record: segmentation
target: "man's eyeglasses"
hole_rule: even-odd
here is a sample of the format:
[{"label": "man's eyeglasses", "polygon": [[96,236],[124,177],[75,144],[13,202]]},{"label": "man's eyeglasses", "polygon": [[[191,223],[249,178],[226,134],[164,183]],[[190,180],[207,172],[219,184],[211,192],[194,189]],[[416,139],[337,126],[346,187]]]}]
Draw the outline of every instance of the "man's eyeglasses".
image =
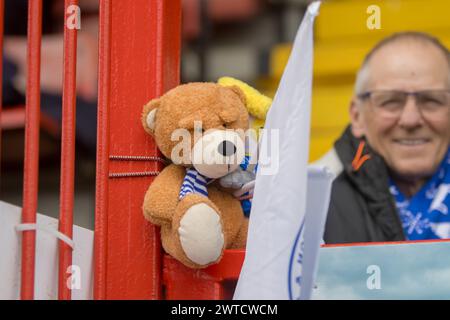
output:
[{"label": "man's eyeglasses", "polygon": [[424,116],[439,116],[448,111],[450,104],[450,90],[427,90],[411,92],[392,90],[377,90],[365,92],[357,96],[360,100],[369,100],[371,104],[376,110],[380,112],[380,115],[387,117],[399,117],[403,111],[403,109],[407,102],[409,96],[412,96],[415,100],[416,105],[419,109],[423,117]]}]

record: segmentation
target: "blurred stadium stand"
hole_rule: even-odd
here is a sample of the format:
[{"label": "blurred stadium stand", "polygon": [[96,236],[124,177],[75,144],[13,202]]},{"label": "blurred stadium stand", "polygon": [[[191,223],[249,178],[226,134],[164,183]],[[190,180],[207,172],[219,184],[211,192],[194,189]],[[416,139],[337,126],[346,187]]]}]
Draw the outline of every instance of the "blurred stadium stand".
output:
[{"label": "blurred stadium stand", "polygon": [[[315,43],[313,103],[310,160],[316,160],[332,147],[334,140],[339,136],[349,120],[348,109],[353,90],[353,84],[356,73],[366,53],[380,40],[391,33],[409,30],[427,32],[437,37],[448,47],[450,46],[450,20],[448,15],[450,11],[450,1],[446,0],[386,0],[382,1],[360,0],[332,0],[323,2],[316,24]],[[270,54],[269,75],[258,80],[258,87],[270,96],[274,94],[290,53],[291,45],[287,43],[274,46]],[[367,8],[374,4],[379,5],[381,13],[381,29],[368,30],[366,22],[368,17]]]}]

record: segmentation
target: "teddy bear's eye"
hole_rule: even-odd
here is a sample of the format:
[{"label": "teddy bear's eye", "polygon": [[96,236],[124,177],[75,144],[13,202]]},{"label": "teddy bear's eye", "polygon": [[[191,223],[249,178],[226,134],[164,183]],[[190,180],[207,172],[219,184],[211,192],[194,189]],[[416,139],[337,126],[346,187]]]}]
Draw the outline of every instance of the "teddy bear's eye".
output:
[{"label": "teddy bear's eye", "polygon": [[223,124],[224,128],[232,128],[232,124],[234,123],[225,123]]}]

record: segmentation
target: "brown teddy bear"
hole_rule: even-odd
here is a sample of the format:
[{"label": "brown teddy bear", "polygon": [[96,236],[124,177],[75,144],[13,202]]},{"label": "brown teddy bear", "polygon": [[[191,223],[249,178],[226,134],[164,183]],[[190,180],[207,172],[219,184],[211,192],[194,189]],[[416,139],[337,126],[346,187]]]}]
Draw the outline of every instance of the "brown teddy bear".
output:
[{"label": "brown teddy bear", "polygon": [[[145,218],[154,224],[161,226],[161,234],[162,244],[165,251],[185,265],[194,268],[202,268],[218,262],[226,248],[245,248],[249,220],[244,216],[240,201],[226,188],[220,186],[219,179],[236,171],[246,157],[245,146],[245,133],[249,126],[249,111],[244,91],[249,91],[237,80],[227,78],[226,85],[214,83],[192,83],[181,85],[171,90],[161,97],[153,100],[144,106],[142,121],[145,130],[153,136],[159,149],[172,163],[163,169],[159,175],[150,186],[145,196],[143,210]],[[261,107],[267,112],[267,106]]]}]

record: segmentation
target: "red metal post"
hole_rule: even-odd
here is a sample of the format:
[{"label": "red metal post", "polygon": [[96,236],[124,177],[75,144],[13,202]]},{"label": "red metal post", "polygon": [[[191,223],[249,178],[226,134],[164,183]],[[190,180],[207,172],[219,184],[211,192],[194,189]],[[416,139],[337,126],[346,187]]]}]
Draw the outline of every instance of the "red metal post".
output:
[{"label": "red metal post", "polygon": [[100,0],[99,15],[99,86],[97,134],[97,152],[96,175],[96,196],[95,219],[94,256],[94,299],[106,299],[106,284],[108,232],[107,234],[109,204],[108,195],[109,155],[109,141],[110,131],[109,127],[111,72],[111,30],[112,0]]},{"label": "red metal post", "polygon": [[[162,297],[162,270],[161,251],[159,231],[144,219],[142,212],[142,204],[145,193],[154,178],[150,176],[114,178],[114,173],[128,173],[160,171],[163,167],[160,163],[153,161],[135,161],[125,156],[159,156],[154,140],[143,131],[140,120],[143,105],[153,98],[159,96],[179,83],[179,62],[181,38],[181,0],[158,0],[110,1],[102,0],[101,4],[100,55],[100,81],[99,126],[97,157],[97,186],[95,260],[95,299],[158,299]],[[129,161],[116,161],[119,157]]]},{"label": "red metal post", "polygon": [[[42,0],[29,1],[28,16],[28,47],[27,62],[28,74],[26,96],[25,150],[24,167],[23,202],[22,217],[22,223],[36,223],[37,198],[38,188],[39,146],[40,99],[40,70],[41,48],[42,26]],[[24,231],[22,239],[22,259],[21,282],[21,299],[28,300],[34,298],[35,249],[35,231]]]},{"label": "red metal post", "polygon": [[[77,15],[77,12],[68,12],[69,7],[78,5],[78,0],[65,0],[64,57],[63,86],[63,101],[62,124],[61,151],[61,171],[60,196],[59,231],[72,239],[73,227],[74,178],[75,170],[75,147],[76,91],[76,69],[77,47],[77,30],[75,25],[68,25],[68,21],[73,22],[71,15]],[[58,295],[60,300],[71,300],[71,290],[67,282],[71,274],[67,272],[72,263],[72,248],[62,241],[59,241],[59,248]]]}]

